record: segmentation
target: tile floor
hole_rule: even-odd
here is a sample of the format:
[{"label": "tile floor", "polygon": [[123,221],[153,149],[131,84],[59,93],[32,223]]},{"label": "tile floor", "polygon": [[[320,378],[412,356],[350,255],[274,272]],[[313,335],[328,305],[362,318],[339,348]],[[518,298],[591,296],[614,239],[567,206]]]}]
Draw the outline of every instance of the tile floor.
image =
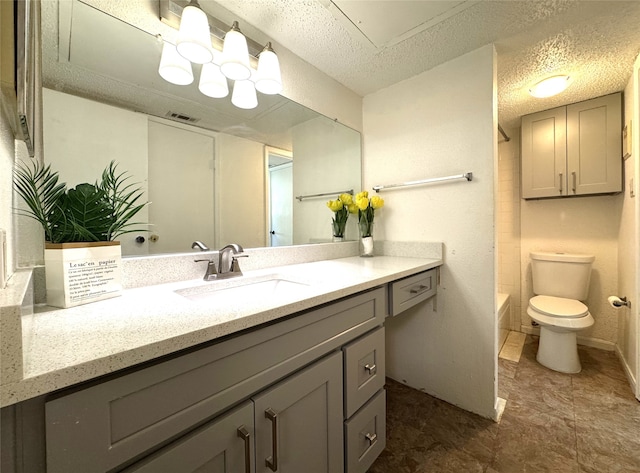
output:
[{"label": "tile floor", "polygon": [[640,403],[634,397],[615,353],[586,347],[579,348],[583,371],[575,375],[562,374],[544,368],[535,361],[538,339],[527,335],[519,362],[499,358],[499,396],[507,400],[504,413],[499,424],[475,415],[391,380],[387,384],[387,446],[368,473],[543,473],[640,473]]}]

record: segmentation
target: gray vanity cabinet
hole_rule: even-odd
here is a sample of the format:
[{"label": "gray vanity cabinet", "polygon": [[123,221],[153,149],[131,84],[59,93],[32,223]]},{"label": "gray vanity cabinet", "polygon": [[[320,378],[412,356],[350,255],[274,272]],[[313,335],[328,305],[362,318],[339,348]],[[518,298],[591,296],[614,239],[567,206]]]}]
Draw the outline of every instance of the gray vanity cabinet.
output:
[{"label": "gray vanity cabinet", "polygon": [[342,354],[338,352],[300,372],[253,398],[255,403],[256,421],[256,472],[261,473],[276,471],[282,473],[335,473],[343,471],[342,399]]},{"label": "gray vanity cabinet", "polygon": [[255,472],[253,459],[254,419],[254,407],[252,401],[247,401],[239,407],[198,429],[123,472],[124,473],[250,473]]},{"label": "gray vanity cabinet", "polygon": [[238,407],[144,459],[121,473],[247,473],[277,471],[283,473],[334,473],[342,471],[343,459],[342,420],[341,410],[342,398],[342,356],[338,352],[289,377]]},{"label": "gray vanity cabinet", "polygon": [[[45,403],[47,473],[164,472],[270,471],[265,461],[275,452],[280,472],[312,472],[340,473],[344,470],[343,435],[343,347],[358,339],[366,339],[382,324],[387,313],[386,287],[379,287],[286,318],[280,321],[245,332],[140,369],[98,381],[87,387],[72,389],[49,396]],[[244,440],[237,432],[243,425],[251,438],[256,437],[255,453],[248,451],[255,468],[242,463],[247,453]],[[378,368],[375,382],[383,382],[385,370]],[[172,465],[181,464],[181,457],[189,464],[176,470]],[[245,414],[253,407],[253,422]],[[211,445],[206,452],[199,453],[203,444]],[[223,456],[227,470],[221,469]],[[230,465],[246,465],[230,469]]]}]

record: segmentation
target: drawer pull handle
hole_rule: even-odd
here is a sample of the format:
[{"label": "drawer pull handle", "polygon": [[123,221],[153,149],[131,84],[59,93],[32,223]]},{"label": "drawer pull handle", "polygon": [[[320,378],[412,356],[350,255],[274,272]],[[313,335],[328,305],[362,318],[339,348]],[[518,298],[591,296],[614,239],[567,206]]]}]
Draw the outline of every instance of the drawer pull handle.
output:
[{"label": "drawer pull handle", "polygon": [[369,373],[367,374],[372,375],[376,373],[377,372],[377,368],[376,364],[366,364],[364,367],[364,369]]},{"label": "drawer pull handle", "polygon": [[429,289],[430,287],[427,285],[421,285],[416,288],[412,288],[410,291],[411,294],[417,294]]},{"label": "drawer pull handle", "polygon": [[237,433],[238,437],[244,441],[245,461],[245,473],[251,473],[251,456],[250,447],[251,443],[250,436],[250,432],[246,429],[244,424],[237,429]]},{"label": "drawer pull handle", "polygon": [[377,435],[376,433],[370,434],[372,433],[367,433],[365,436],[365,437],[369,442],[369,446],[372,446],[377,440]]},{"label": "drawer pull handle", "polygon": [[577,178],[576,173],[574,170],[572,173],[572,190],[574,194],[576,193],[577,185]]},{"label": "drawer pull handle", "polygon": [[559,173],[559,193],[562,194],[563,192],[563,173]]},{"label": "drawer pull handle", "polygon": [[266,466],[275,472],[278,468],[278,439],[278,429],[277,422],[278,420],[277,413],[270,408],[265,410],[265,417],[272,422],[272,456],[265,459]]}]

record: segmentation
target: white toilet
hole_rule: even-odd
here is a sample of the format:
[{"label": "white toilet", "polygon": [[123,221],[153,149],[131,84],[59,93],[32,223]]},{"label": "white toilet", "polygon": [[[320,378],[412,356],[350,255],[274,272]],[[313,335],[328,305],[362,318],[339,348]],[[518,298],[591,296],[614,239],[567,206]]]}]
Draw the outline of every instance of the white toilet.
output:
[{"label": "white toilet", "polygon": [[537,295],[530,299],[527,313],[541,327],[537,359],[539,363],[553,370],[566,373],[577,373],[582,371],[578,355],[576,335],[577,331],[591,327],[594,323],[594,318],[589,312],[587,306],[581,302],[587,298],[592,266],[595,257],[591,255],[560,253],[530,252],[533,281],[533,292]]}]

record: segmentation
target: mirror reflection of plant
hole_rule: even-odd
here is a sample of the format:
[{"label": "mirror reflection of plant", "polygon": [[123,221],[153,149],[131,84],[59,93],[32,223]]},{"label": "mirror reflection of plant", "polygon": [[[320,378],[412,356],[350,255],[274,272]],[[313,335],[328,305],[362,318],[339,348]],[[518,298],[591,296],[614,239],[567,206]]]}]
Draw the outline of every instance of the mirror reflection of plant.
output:
[{"label": "mirror reflection of plant", "polygon": [[358,220],[361,236],[363,238],[372,236],[372,231],[375,214],[375,210],[384,206],[384,200],[378,196],[368,197],[368,191],[362,191],[355,196],[355,205],[358,210]]},{"label": "mirror reflection of plant", "polygon": [[27,204],[28,209],[17,209],[18,213],[37,220],[43,227],[46,241],[52,243],[103,241],[110,241],[125,233],[146,230],[143,223],[129,221],[149,202],[141,202],[143,192],[138,183],[129,183],[130,176],[125,172],[117,173],[117,165],[113,160],[103,172],[100,181],[93,184],[83,183],[67,190],[66,184],[59,182],[58,173],[51,170],[51,166],[33,162],[31,164],[19,163],[14,170],[14,188]]},{"label": "mirror reflection of plant", "polygon": [[344,193],[339,196],[337,200],[329,200],[326,204],[329,209],[334,212],[335,217],[332,220],[333,236],[343,238],[349,214],[349,206],[354,206],[351,194]]}]

